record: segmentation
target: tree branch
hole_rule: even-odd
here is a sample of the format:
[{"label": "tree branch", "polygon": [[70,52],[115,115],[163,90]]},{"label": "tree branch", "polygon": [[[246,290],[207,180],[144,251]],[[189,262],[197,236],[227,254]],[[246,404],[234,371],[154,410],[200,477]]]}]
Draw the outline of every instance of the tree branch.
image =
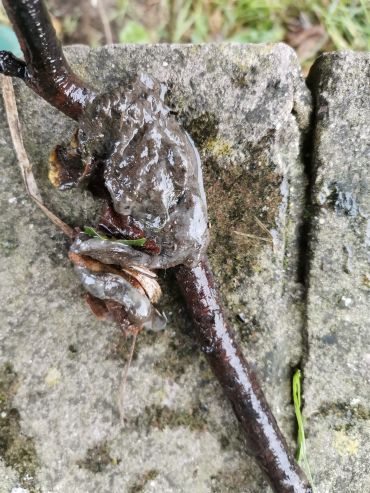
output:
[{"label": "tree branch", "polygon": [[57,37],[43,0],[3,0],[3,4],[16,33],[25,58],[25,63],[7,52],[0,52],[0,73],[21,78],[28,86],[40,96],[61,111],[72,118],[77,120],[83,111],[86,105],[95,95],[93,91],[73,73],[64,56],[61,45]]}]

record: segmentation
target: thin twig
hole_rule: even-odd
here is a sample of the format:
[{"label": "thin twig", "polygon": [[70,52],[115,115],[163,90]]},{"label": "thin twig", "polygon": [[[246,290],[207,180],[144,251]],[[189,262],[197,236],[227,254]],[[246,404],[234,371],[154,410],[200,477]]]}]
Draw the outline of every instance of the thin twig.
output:
[{"label": "thin twig", "polygon": [[138,334],[140,333],[140,329],[136,327],[131,329],[132,339],[128,360],[123,369],[119,388],[118,397],[118,404],[121,422],[124,423],[124,405],[125,391],[127,380],[129,369],[131,365],[135,347]]},{"label": "thin twig", "polygon": [[47,208],[44,204],[35,179],[32,170],[31,164],[24,146],[18,114],[14,90],[11,78],[0,75],[1,84],[5,110],[10,131],[12,141],[27,193],[31,198],[52,222],[67,236],[72,239],[74,235],[73,229],[65,223]]}]

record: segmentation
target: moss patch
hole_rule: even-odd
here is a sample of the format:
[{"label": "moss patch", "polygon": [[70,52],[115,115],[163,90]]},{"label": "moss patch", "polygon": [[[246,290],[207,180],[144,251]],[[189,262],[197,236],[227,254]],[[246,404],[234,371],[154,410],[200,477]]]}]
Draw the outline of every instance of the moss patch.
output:
[{"label": "moss patch", "polygon": [[210,369],[206,361],[200,351],[200,345],[195,341],[177,332],[176,337],[170,339],[168,343],[166,352],[161,359],[155,362],[155,369],[160,375],[178,382],[181,379],[188,368],[200,367],[202,380],[207,381],[213,380],[214,378]]},{"label": "moss patch", "polygon": [[[182,298],[177,288],[175,279],[170,277],[162,287],[164,295],[160,309],[163,310],[168,318],[169,325],[176,326],[176,333],[172,334],[166,331],[161,334],[153,334],[157,338],[165,339],[166,350],[162,357],[155,362],[154,366],[158,374],[178,382],[184,375],[187,369],[197,367],[201,373],[201,377],[204,382],[215,379],[207,363],[200,350],[200,345],[193,331],[193,326],[189,318]],[[143,342],[146,344],[151,343],[152,339],[149,339],[146,332]]]},{"label": "moss patch", "polygon": [[206,142],[215,142],[218,132],[218,121],[214,115],[208,112],[205,112],[187,122],[184,122],[184,126],[189,133],[196,144],[197,147],[200,148],[208,144]]},{"label": "moss patch", "polygon": [[8,257],[12,255],[19,245],[19,243],[17,239],[13,237],[8,237],[10,238],[0,238],[0,250],[2,254],[4,257]]},{"label": "moss patch", "polygon": [[[259,269],[256,263],[258,252],[272,239],[267,231],[275,226],[275,220],[281,200],[280,188],[281,178],[275,171],[275,166],[270,160],[273,135],[267,136],[245,154],[253,157],[253,162],[243,162],[239,164],[230,166],[221,165],[222,160],[211,154],[205,159],[204,175],[211,229],[211,240],[209,252],[215,272],[225,285],[231,281],[254,272]],[[234,231],[245,234],[250,236],[240,236]],[[225,146],[220,144],[219,148],[225,150]]]},{"label": "moss patch", "polygon": [[[268,231],[276,226],[275,221],[282,199],[280,188],[282,178],[276,171],[276,165],[271,158],[275,140],[274,129],[267,133],[257,143],[228,141],[219,135],[219,123],[214,115],[208,112],[204,112],[195,118],[191,118],[188,110],[179,115],[184,126],[194,140],[200,152],[203,165],[204,182],[207,198],[210,223],[211,240],[208,252],[218,281],[229,290],[231,282],[238,284],[241,278],[258,271],[258,255],[262,248],[273,241]],[[243,234],[248,236],[238,235],[235,231]]]},{"label": "moss patch", "polygon": [[130,419],[131,425],[139,429],[147,429],[156,428],[162,430],[167,427],[172,428],[176,428],[182,426],[187,427],[190,431],[205,430],[207,423],[207,411],[199,406],[195,406],[187,410],[172,410],[166,406],[162,407],[158,406],[146,406],[140,415]]},{"label": "moss patch", "polygon": [[[259,252],[268,243],[273,243],[269,231],[276,226],[275,221],[282,198],[280,191],[282,178],[276,171],[276,165],[271,158],[275,140],[275,132],[271,129],[258,143],[228,141],[219,135],[219,123],[214,115],[206,111],[195,118],[190,118],[189,109],[180,115],[184,126],[194,140],[202,158],[204,179],[211,229],[211,240],[208,252],[216,275],[219,281],[230,289],[230,282],[239,283],[242,277],[258,271],[259,267],[257,260]],[[235,231],[249,236],[243,236],[233,233]]]},{"label": "moss patch", "polygon": [[263,330],[256,317],[252,317],[244,320],[243,322],[240,318],[236,320],[238,329],[238,332],[240,339],[243,343],[245,345],[256,343],[261,336]]},{"label": "moss patch", "polygon": [[210,139],[206,141],[205,145],[205,149],[209,152],[214,156],[219,157],[224,157],[229,156],[232,150],[232,144],[226,140],[222,139],[218,139],[216,138],[214,139]]},{"label": "moss patch", "polygon": [[82,468],[86,469],[94,473],[99,473],[104,471],[111,465],[116,465],[120,462],[111,456],[109,452],[108,446],[106,442],[102,442],[88,449],[85,458],[79,461],[77,461],[77,465]]},{"label": "moss patch", "polygon": [[[125,335],[124,331],[118,329],[114,332],[109,343],[107,351],[107,359],[127,361],[130,353],[131,340]],[[139,350],[139,346],[142,342],[142,334],[140,334],[138,338],[136,343],[136,347],[133,356],[133,361],[137,359],[137,357]]]},{"label": "moss patch", "polygon": [[370,290],[370,276],[366,274],[363,274],[362,277],[362,284],[365,288],[369,288]]},{"label": "moss patch", "polygon": [[221,493],[228,492],[239,493],[243,493],[246,491],[246,487],[250,482],[250,478],[248,474],[244,473],[239,470],[225,470],[211,477],[211,493]]},{"label": "moss patch", "polygon": [[128,488],[128,493],[139,493],[143,492],[145,487],[147,483],[153,480],[158,476],[159,472],[155,469],[151,469],[145,472],[140,476],[138,478],[131,487]]},{"label": "moss patch", "polygon": [[[326,417],[330,416],[339,419],[341,422],[333,425],[333,428],[337,430],[342,430],[343,429],[348,430],[355,426],[358,421],[370,421],[370,410],[362,405],[361,404],[353,405],[343,401],[339,401],[331,403],[322,405],[319,409],[320,416]],[[342,422],[345,421],[345,424]]]},{"label": "moss patch", "polygon": [[19,474],[19,485],[33,493],[39,492],[35,484],[35,477],[39,464],[35,447],[33,440],[22,433],[20,422],[20,416],[18,410],[13,407],[12,401],[18,386],[18,378],[13,369],[11,364],[7,364],[0,368],[0,454],[6,465],[16,470]]}]

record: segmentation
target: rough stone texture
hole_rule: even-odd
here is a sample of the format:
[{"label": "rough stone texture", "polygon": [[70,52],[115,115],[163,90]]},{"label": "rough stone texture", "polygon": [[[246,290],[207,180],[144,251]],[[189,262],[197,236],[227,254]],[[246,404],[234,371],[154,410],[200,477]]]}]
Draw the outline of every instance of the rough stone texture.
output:
[{"label": "rough stone texture", "polygon": [[[93,492],[237,492],[259,493],[270,491],[252,459],[246,456],[236,420],[198,350],[171,279],[163,279],[166,295],[163,305],[171,321],[164,334],[140,336],[126,391],[126,424],[121,426],[117,411],[116,396],[128,347],[116,328],[96,321],[83,303],[81,290],[66,257],[67,242],[26,196],[10,142],[3,109],[0,104],[1,250],[1,374],[5,417],[13,410],[12,436],[5,435],[5,461],[0,470],[0,493],[7,493],[19,485],[31,491],[80,493]],[[299,237],[305,190],[301,145],[309,123],[310,100],[293,51],[283,44],[271,46],[120,46],[91,50],[79,46],[66,52],[77,72],[100,88],[128,83],[138,72],[146,71],[169,84],[168,102],[198,144],[203,162],[213,236],[210,254],[231,317],[248,357],[256,367],[275,413],[292,446],[294,417],[290,396],[290,371],[301,360],[303,323],[302,288],[298,281]],[[75,125],[18,83],[17,92],[24,139],[42,192],[49,207],[72,225],[85,225],[96,215],[97,206],[85,191],[56,192],[48,183],[46,164],[49,151],[70,133]],[[30,441],[27,455],[19,439],[23,433]],[[24,464],[31,464],[33,473],[28,475]],[[11,383],[4,377],[14,375]]]},{"label": "rough stone texture", "polygon": [[315,122],[313,156],[314,173],[312,235],[307,315],[308,356],[305,372],[305,409],[309,425],[309,447],[315,481],[321,493],[350,493],[370,491],[370,472],[368,467],[370,451],[370,346],[369,321],[370,267],[369,263],[370,231],[370,54],[338,53],[324,55],[317,60],[310,74],[309,84],[315,98]]}]

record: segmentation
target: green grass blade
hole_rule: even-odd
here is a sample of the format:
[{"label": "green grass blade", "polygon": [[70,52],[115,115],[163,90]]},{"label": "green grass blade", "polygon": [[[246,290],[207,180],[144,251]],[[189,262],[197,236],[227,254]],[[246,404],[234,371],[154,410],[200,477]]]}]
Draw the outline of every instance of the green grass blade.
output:
[{"label": "green grass blade", "polygon": [[129,240],[109,240],[112,241],[115,243],[120,243],[125,245],[134,246],[138,246],[143,247],[147,240],[145,239],[147,238],[139,238],[141,239]]},{"label": "green grass blade", "polygon": [[93,227],[85,226],[84,229],[84,233],[89,236],[93,238],[99,238],[99,239],[111,241],[113,243],[117,243],[131,246],[135,246],[142,247],[147,242],[146,238],[142,238],[133,240],[119,240],[112,238],[110,238],[97,232]]},{"label": "green grass blade", "polygon": [[[306,472],[308,479],[312,486],[312,477],[307,457],[306,442],[305,437],[304,426],[304,422],[301,409],[302,407],[302,400],[301,398],[302,390],[301,386],[302,374],[301,370],[297,369],[293,376],[292,387],[294,408],[296,417],[298,430],[297,439],[297,444],[296,459],[298,463],[302,465]],[[314,492],[313,485],[312,487]]]},{"label": "green grass blade", "polygon": [[96,231],[93,227],[85,226],[84,229],[84,233],[89,236],[92,237],[99,237],[98,233]]},{"label": "green grass blade", "polygon": [[301,463],[303,458],[305,447],[305,439],[303,422],[303,418],[301,412],[301,372],[298,368],[293,376],[293,398],[295,413],[297,421],[298,430],[297,441],[297,447],[296,458],[299,464]]}]

